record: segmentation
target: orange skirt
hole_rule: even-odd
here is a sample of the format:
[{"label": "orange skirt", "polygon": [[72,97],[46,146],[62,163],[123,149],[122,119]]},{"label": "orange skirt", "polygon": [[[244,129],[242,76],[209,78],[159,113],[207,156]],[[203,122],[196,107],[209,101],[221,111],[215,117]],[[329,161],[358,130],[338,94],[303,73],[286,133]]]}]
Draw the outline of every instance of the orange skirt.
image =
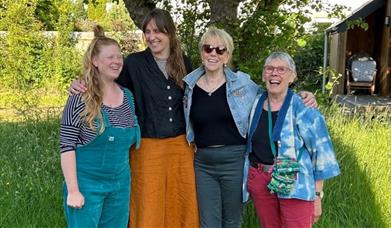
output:
[{"label": "orange skirt", "polygon": [[188,145],[184,135],[181,135],[174,138],[159,139],[151,138],[142,138],[139,150],[132,150],[130,155],[131,175],[132,173],[131,186],[130,221],[129,226],[133,228],[139,227],[152,228],[168,227],[172,228],[189,227],[199,227],[198,207],[197,206],[194,167],[193,163],[194,155],[193,150]]}]

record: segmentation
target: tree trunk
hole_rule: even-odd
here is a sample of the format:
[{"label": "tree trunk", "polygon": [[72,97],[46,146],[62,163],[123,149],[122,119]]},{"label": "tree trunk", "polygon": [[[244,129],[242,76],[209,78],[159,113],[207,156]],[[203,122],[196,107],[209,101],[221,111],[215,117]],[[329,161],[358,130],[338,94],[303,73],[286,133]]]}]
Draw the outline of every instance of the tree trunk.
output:
[{"label": "tree trunk", "polygon": [[156,8],[156,3],[152,0],[123,0],[131,18],[135,24],[139,29],[142,29],[142,25],[144,18],[149,12],[155,8]]},{"label": "tree trunk", "polygon": [[238,6],[241,1],[242,0],[227,0],[223,1],[219,0],[208,0],[209,3],[211,11],[211,15],[210,24],[216,24],[222,26],[230,35],[234,35],[235,27],[235,26],[239,26],[237,24],[238,19],[237,18]]}]

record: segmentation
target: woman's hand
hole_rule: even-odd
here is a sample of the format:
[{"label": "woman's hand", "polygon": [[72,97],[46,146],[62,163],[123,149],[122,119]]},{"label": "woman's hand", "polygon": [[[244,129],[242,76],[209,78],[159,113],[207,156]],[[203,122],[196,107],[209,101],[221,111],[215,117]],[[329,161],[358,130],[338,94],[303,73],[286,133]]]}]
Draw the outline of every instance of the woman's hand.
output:
[{"label": "woman's hand", "polygon": [[197,147],[195,143],[193,141],[190,145],[190,146],[193,150],[195,154],[197,151]]},{"label": "woman's hand", "polygon": [[75,95],[80,93],[84,93],[87,89],[85,85],[85,83],[82,79],[81,81],[79,80],[74,80],[71,84],[71,86],[68,91],[69,95]]},{"label": "woman's hand", "polygon": [[304,103],[307,107],[311,107],[316,108],[317,106],[317,102],[313,93],[306,91],[302,91],[298,93],[301,97],[302,98]]},{"label": "woman's hand", "polygon": [[84,205],[84,196],[79,192],[81,191],[76,191],[74,192],[68,192],[67,201],[67,206],[73,208],[79,209],[83,207]]},{"label": "woman's hand", "polygon": [[321,200],[321,198],[320,197],[316,197],[314,203],[314,212],[313,219],[314,217],[313,223],[316,223],[319,219],[322,213]]}]

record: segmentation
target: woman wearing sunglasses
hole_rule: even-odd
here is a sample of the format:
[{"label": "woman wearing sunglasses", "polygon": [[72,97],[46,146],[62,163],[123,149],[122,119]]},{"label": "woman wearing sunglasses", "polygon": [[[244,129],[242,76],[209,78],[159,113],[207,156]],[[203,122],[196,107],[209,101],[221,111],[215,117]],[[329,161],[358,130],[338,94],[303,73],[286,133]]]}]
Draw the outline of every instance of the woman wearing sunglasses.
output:
[{"label": "woman wearing sunglasses", "polygon": [[222,29],[211,28],[203,35],[199,44],[202,66],[183,78],[186,84],[184,101],[185,115],[187,126],[187,139],[189,143],[193,143],[196,149],[195,162],[196,185],[201,227],[240,227],[242,208],[242,178],[245,146],[249,112],[253,102],[258,92],[259,88],[250,78],[247,74],[240,72],[235,73],[228,66],[234,49],[232,37]]}]

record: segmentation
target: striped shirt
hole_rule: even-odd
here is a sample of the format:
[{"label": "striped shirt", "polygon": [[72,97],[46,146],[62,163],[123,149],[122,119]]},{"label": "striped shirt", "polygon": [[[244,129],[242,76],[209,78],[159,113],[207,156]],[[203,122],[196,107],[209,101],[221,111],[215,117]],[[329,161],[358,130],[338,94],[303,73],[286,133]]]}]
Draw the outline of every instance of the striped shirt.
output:
[{"label": "striped shirt", "polygon": [[[60,132],[60,152],[62,153],[70,151],[75,150],[78,145],[85,145],[93,140],[96,136],[96,130],[92,130],[85,122],[81,116],[81,114],[85,108],[85,104],[80,93],[69,97],[65,106],[62,117]],[[123,91],[123,102],[120,106],[113,108],[107,107],[109,106],[102,105],[102,109],[107,115],[110,125],[116,127],[122,127],[126,128],[135,126],[134,115],[129,105],[128,97],[125,95],[125,91]],[[94,124],[95,128],[96,126],[95,122]]]}]

